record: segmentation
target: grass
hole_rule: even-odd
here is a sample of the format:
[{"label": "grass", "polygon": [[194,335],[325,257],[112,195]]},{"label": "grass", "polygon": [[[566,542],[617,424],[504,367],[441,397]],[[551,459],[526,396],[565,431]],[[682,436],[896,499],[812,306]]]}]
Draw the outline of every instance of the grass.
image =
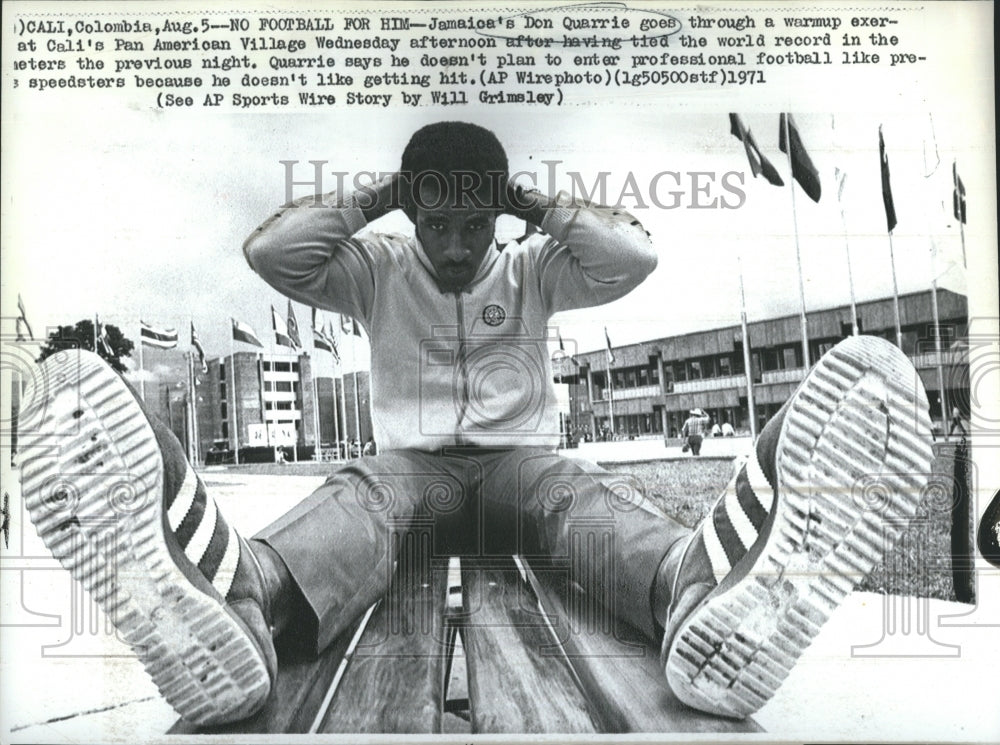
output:
[{"label": "grass", "polygon": [[[952,600],[956,599],[951,570],[951,497],[953,490],[954,444],[935,444],[935,458],[926,497],[913,522],[881,565],[877,566],[859,586],[860,590]],[[733,474],[733,461],[725,458],[686,458],[661,461],[604,465],[608,470],[631,474],[643,483],[648,497],[669,516],[689,527],[694,527],[706,514]]]}]

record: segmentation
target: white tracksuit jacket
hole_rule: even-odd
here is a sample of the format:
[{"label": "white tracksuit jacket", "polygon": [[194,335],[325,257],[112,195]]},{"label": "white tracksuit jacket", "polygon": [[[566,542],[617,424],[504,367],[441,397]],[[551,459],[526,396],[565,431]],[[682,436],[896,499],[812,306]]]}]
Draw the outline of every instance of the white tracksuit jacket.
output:
[{"label": "white tracksuit jacket", "polygon": [[[656,254],[642,226],[625,212],[594,206],[550,206],[540,227],[544,232],[488,251],[472,283],[461,293],[442,292],[436,283],[433,268],[416,238],[363,231],[367,220],[350,199],[343,207],[315,206],[312,196],[282,208],[245,240],[244,253],[252,269],[284,295],[309,306],[354,316],[371,338],[372,415],[375,439],[381,451],[404,448],[431,450],[454,446],[555,448],[559,440],[557,407],[546,340],[548,320],[556,312],[603,304],[622,297],[641,283],[656,266]],[[322,200],[325,205],[338,203],[329,195]]]}]

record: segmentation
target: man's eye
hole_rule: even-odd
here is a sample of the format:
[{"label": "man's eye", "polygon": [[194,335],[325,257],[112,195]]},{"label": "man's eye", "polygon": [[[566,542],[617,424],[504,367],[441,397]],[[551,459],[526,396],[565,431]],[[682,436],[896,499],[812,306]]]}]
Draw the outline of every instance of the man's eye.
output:
[{"label": "man's eye", "polygon": [[440,232],[446,229],[446,224],[443,222],[437,221],[427,223],[427,227],[431,230],[436,232]]},{"label": "man's eye", "polygon": [[477,232],[485,229],[487,225],[485,221],[478,221],[467,224],[468,231]]}]

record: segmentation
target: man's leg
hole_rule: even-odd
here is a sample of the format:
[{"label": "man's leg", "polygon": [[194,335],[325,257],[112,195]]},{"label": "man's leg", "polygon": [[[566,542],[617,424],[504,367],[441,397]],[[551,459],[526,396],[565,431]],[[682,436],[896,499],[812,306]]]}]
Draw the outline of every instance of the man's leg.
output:
[{"label": "man's leg", "polygon": [[278,618],[275,631],[295,633],[298,642],[318,653],[387,591],[397,560],[398,543],[393,536],[407,529],[418,511],[430,513],[424,505],[429,484],[448,494],[456,511],[464,504],[467,490],[459,477],[449,472],[449,461],[423,452],[400,450],[354,460],[337,470],[318,490],[253,537],[277,563],[278,572],[285,572],[279,585],[287,601],[283,607],[297,607],[303,611],[294,627]]},{"label": "man's leg", "polygon": [[656,640],[662,633],[656,622],[652,596],[659,567],[671,547],[679,547],[692,534],[690,529],[664,515],[645,498],[637,481],[628,475],[611,473],[589,462],[560,456],[543,449],[519,449],[484,460],[483,519],[487,525],[485,550],[489,553],[518,553],[544,560],[569,572],[569,576],[606,608]]},{"label": "man's leg", "polygon": [[703,437],[700,435],[692,435],[690,439],[691,450],[693,456],[699,456],[703,440]]}]

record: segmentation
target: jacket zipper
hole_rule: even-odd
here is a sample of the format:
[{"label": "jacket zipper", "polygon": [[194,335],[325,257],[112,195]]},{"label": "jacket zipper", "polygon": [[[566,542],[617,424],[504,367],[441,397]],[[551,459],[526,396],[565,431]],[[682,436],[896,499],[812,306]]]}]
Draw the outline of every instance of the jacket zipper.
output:
[{"label": "jacket zipper", "polygon": [[455,294],[456,301],[458,336],[458,373],[461,379],[461,396],[458,419],[455,432],[456,444],[461,445],[464,440],[462,433],[462,422],[464,421],[468,402],[467,354],[464,321],[464,315],[461,292]]}]

